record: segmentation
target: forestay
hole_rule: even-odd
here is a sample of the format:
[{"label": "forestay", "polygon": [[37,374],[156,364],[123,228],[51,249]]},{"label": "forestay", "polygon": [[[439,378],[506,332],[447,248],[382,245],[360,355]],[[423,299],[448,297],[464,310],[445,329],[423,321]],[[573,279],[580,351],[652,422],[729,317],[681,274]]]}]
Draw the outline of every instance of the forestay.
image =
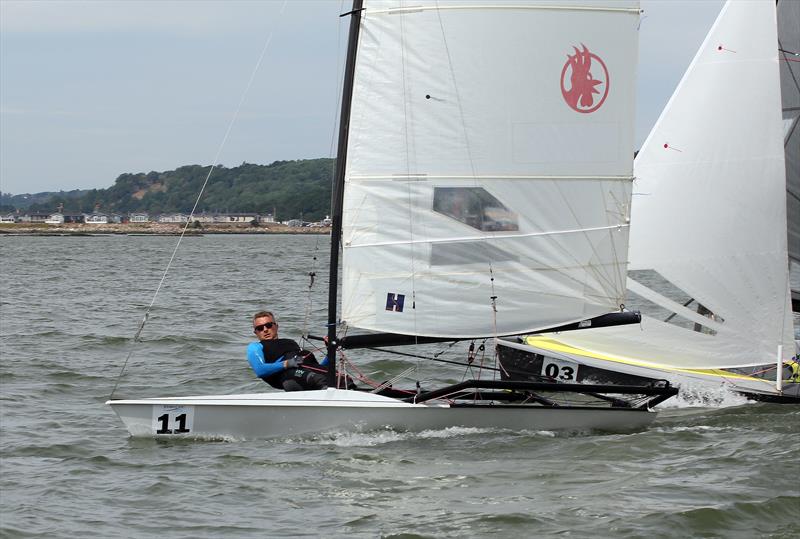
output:
[{"label": "forestay", "polygon": [[[415,3],[365,0],[355,73],[343,213],[343,247],[342,318],[349,326],[401,334],[452,337],[521,333],[589,318],[618,309],[624,295],[632,169],[635,68],[637,61],[638,2],[515,1],[492,3],[449,1]],[[496,325],[491,303],[496,296]]]},{"label": "forestay", "polygon": [[718,368],[775,363],[778,346],[782,344],[784,357],[792,357],[794,348],[788,285],[786,186],[777,43],[775,2],[734,1],[725,6],[636,159],[630,244],[631,268],[680,290],[704,307],[699,311],[668,300],[664,293],[633,273],[628,283],[631,292],[689,322],[685,327],[645,316],[641,328],[611,328],[562,336],[560,340],[580,347],[667,366],[691,368]]}]

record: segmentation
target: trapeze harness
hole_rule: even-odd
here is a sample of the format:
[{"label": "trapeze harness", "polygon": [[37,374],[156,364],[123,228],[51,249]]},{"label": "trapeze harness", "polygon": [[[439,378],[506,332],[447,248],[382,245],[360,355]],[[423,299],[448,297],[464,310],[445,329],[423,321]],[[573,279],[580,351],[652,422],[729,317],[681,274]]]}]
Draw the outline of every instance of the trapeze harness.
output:
[{"label": "trapeze harness", "polygon": [[[291,359],[295,359],[302,365],[295,368],[282,369],[272,374],[260,378],[276,389],[291,391],[296,390],[302,390],[323,389],[327,387],[325,375],[321,371],[322,367],[317,361],[313,353],[309,351],[301,349],[297,343],[291,339],[261,340],[264,359],[266,363],[280,362]],[[302,366],[312,367],[319,370],[310,370]]]}]

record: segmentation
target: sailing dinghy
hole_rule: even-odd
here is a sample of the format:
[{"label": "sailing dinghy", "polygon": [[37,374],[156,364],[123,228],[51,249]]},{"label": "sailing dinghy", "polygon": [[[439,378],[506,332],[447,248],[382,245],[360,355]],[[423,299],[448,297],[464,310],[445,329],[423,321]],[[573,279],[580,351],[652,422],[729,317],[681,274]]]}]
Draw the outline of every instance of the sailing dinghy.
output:
[{"label": "sailing dinghy", "polygon": [[[352,9],[333,201],[327,356],[335,359],[340,349],[516,335],[569,324],[577,326],[617,310],[624,294],[632,174],[634,93],[639,3],[632,0],[593,2],[515,0],[489,5],[456,0],[416,4],[386,0],[356,1]],[[133,436],[264,437],[358,428],[437,429],[455,426],[542,430],[635,430],[647,425],[656,417],[652,407],[677,392],[666,383],[635,387],[573,385],[477,378],[429,391],[400,392],[380,387],[369,391],[337,388],[336,361],[329,361],[327,390],[108,401]],[[340,248],[342,252],[341,313],[337,303]],[[373,332],[365,335],[347,334],[354,328]]]},{"label": "sailing dinghy", "polygon": [[636,158],[630,246],[629,302],[642,310],[642,326],[618,326],[571,333],[539,335],[502,342],[501,361],[515,379],[636,384],[666,378],[695,392],[722,385],[754,399],[788,403],[800,403],[800,380],[791,369],[795,348],[790,300],[789,263],[800,259],[800,207],[798,201],[800,178],[798,115],[800,111],[800,3],[782,0],[776,2],[732,1],[727,2]]}]

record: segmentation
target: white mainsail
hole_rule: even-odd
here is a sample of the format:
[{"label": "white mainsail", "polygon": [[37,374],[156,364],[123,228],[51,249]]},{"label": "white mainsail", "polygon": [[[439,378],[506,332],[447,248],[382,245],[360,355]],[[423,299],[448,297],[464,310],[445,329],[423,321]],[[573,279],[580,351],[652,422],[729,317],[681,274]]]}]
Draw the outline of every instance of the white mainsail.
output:
[{"label": "white mainsail", "polygon": [[624,297],[631,186],[639,9],[637,1],[518,1],[479,3],[460,0],[419,3],[375,0],[364,2],[355,72],[343,212],[342,320],[352,327],[411,335],[458,337],[521,333],[581,320],[617,310]]},{"label": "white mainsail", "polygon": [[[728,1],[634,162],[636,177],[631,218],[629,291],[673,316],[660,319],[645,315],[641,327],[615,327],[561,335],[558,340],[578,347],[669,367],[700,369],[774,364],[779,344],[786,359],[795,353],[788,288],[787,209],[775,3],[759,1]],[[690,308],[670,298],[664,289],[665,284],[697,302]],[[683,317],[685,325],[673,323]]]}]

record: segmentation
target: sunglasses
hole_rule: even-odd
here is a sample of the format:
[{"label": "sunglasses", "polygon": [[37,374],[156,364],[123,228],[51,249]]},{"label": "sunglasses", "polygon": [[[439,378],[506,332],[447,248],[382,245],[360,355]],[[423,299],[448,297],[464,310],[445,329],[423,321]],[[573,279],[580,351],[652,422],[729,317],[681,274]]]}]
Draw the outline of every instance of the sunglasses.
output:
[{"label": "sunglasses", "polygon": [[254,331],[259,332],[264,330],[265,329],[271,329],[272,327],[277,325],[278,324],[273,322],[269,322],[261,325],[255,326],[254,327]]}]

